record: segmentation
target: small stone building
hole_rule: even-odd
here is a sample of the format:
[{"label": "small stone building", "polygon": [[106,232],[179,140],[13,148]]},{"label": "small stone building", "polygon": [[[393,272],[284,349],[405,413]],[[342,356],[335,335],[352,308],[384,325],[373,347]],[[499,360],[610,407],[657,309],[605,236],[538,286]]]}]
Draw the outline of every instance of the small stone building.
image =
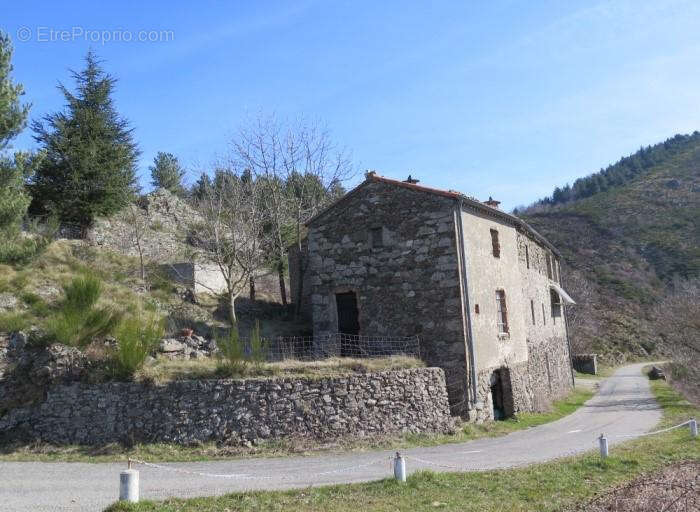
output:
[{"label": "small stone building", "polygon": [[[438,190],[419,185],[416,180],[399,181],[368,173],[364,182],[308,222],[308,256],[303,289],[316,336],[340,332],[368,336],[420,336],[422,357],[428,364],[441,367],[445,372],[452,412],[473,421],[507,417],[518,411],[541,411],[572,388],[573,379],[565,316],[565,305],[573,302],[561,287],[560,253],[546,240],[521,219],[500,210],[496,201],[482,202],[453,191]],[[291,265],[290,282],[297,283],[297,266]]]}]

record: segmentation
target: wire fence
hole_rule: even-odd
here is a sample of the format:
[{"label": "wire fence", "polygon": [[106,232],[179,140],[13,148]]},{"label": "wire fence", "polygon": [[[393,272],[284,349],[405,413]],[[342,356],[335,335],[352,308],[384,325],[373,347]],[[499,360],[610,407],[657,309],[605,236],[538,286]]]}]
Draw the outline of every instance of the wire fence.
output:
[{"label": "wire fence", "polygon": [[368,336],[335,333],[326,335],[278,337],[267,340],[263,348],[264,359],[271,362],[292,359],[306,361],[327,359],[333,357],[366,358],[376,358],[392,356],[404,356],[420,358],[420,341],[418,336],[397,337],[387,336]]}]

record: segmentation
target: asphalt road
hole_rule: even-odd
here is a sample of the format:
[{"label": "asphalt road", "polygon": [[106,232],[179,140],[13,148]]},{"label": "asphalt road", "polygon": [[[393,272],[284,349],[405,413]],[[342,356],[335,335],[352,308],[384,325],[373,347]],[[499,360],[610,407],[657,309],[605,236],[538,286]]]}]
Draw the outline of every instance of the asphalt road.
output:
[{"label": "asphalt road", "polygon": [[[604,432],[612,445],[651,430],[661,418],[661,412],[650,391],[647,379],[641,373],[642,363],[619,368],[613,376],[603,381],[597,394],[576,412],[558,421],[502,437],[433,447],[404,450],[408,472],[427,468],[439,471],[470,471],[512,467],[541,462],[597,448],[597,436]],[[228,492],[255,489],[281,489],[339,483],[359,482],[379,479],[391,476],[389,451],[303,457],[242,459],[231,461],[165,464],[168,469],[139,466],[142,499],[161,499],[172,496],[183,497],[224,494]],[[0,462],[0,511],[99,511],[118,498],[119,472],[126,467],[123,463],[72,463]],[[225,477],[194,475],[182,471],[198,472],[230,476]]]}]

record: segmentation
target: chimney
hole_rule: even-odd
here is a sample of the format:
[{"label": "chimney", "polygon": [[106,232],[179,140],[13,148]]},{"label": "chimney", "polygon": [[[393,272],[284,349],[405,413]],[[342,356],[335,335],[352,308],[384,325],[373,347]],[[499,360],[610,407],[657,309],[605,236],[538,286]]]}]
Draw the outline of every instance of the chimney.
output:
[{"label": "chimney", "polygon": [[498,201],[494,200],[490,195],[489,198],[489,199],[483,203],[493,208],[499,209],[500,201]]},{"label": "chimney", "polygon": [[365,173],[365,177],[366,179],[370,179],[376,176],[377,174],[378,173],[374,170],[367,170]]},{"label": "chimney", "polygon": [[403,182],[410,184],[415,184],[419,183],[420,180],[412,178],[412,177],[409,173],[408,178]]}]

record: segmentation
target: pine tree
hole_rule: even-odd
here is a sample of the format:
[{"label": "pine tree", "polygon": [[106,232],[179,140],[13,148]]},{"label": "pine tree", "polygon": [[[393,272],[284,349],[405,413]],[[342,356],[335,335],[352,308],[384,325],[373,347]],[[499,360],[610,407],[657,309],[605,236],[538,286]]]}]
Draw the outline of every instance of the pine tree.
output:
[{"label": "pine tree", "polygon": [[177,157],[170,153],[159,152],[154,159],[153,165],[149,167],[151,174],[152,185],[157,188],[162,188],[166,189],[180,197],[184,197],[185,193],[185,189],[182,183],[185,172],[182,168]]},{"label": "pine tree", "polygon": [[76,83],[76,92],[72,93],[60,83],[58,87],[67,101],[67,110],[45,116],[43,120],[34,122],[32,127],[35,133],[35,138],[42,146],[46,156],[31,181],[32,202],[31,210],[36,213],[52,214],[64,221],[74,222],[84,226],[90,225],[95,216],[108,215],[120,209],[130,201],[137,190],[135,172],[139,151],[132,137],[132,130],[127,122],[116,111],[111,97],[117,80],[104,72],[95,54],[91,50],[86,57],[84,70],[72,73]]},{"label": "pine tree", "polygon": [[[19,231],[19,227],[28,207],[29,199],[24,186],[26,163],[29,158],[27,154],[19,153],[13,158],[0,153],[0,236],[3,242],[7,242],[13,239]],[[20,103],[20,98],[24,93],[21,85],[12,82],[11,73],[13,69],[11,61],[13,50],[9,37],[0,31],[0,152],[4,151],[9,148],[9,142],[25,128],[30,105]]]}]

